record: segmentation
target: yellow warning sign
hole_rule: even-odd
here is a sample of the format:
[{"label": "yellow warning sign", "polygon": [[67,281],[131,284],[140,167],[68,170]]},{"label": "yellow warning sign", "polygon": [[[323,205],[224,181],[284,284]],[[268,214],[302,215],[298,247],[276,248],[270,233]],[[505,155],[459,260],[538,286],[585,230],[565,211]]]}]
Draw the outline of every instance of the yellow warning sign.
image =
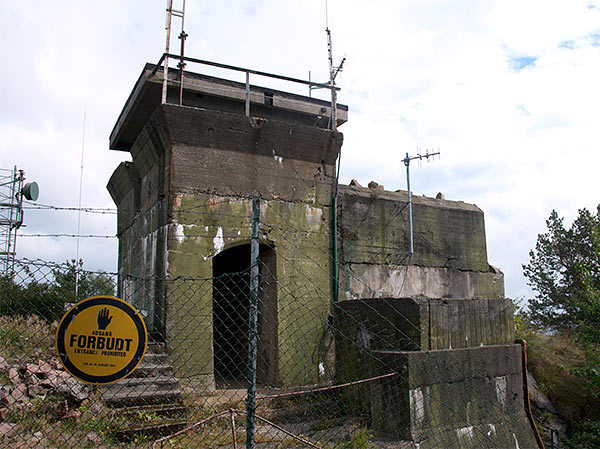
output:
[{"label": "yellow warning sign", "polygon": [[98,296],[81,301],[71,308],[63,317],[59,325],[56,336],[56,348],[62,364],[69,373],[84,382],[92,384],[106,384],[115,382],[127,376],[137,367],[145,353],[147,341],[147,332],[143,320],[134,308],[123,300],[114,297]]}]

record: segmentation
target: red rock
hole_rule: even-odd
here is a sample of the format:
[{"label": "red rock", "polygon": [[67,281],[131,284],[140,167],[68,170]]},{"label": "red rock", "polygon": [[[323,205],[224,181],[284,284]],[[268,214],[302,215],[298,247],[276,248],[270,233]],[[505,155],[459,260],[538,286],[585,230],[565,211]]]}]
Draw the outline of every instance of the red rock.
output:
[{"label": "red rock", "polygon": [[10,395],[15,401],[16,402],[24,402],[28,401],[28,391],[27,387],[28,386],[23,383],[16,385],[13,389]]},{"label": "red rock", "polygon": [[8,408],[2,407],[4,408],[0,408],[0,420],[3,421],[7,421],[10,415],[10,412]]},{"label": "red rock", "polygon": [[11,396],[10,391],[8,388],[3,388],[1,389],[0,390],[0,405],[10,406],[10,405],[14,404],[15,401],[13,397]]},{"label": "red rock", "polygon": [[17,370],[13,367],[10,367],[8,371],[8,375],[9,379],[14,386],[19,385],[21,382],[20,377]]},{"label": "red rock", "polygon": [[51,365],[42,360],[38,360],[38,365],[41,373],[45,375],[46,375],[52,371],[53,369]]},{"label": "red rock", "polygon": [[17,425],[18,424],[2,422],[4,423],[0,423],[0,435],[4,435],[8,437],[14,436],[17,430]]}]

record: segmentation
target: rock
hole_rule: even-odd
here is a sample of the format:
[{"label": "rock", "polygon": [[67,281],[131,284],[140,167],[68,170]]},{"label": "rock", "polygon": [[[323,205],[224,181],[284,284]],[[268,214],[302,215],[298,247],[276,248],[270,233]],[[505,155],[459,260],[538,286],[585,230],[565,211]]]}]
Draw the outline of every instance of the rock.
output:
[{"label": "rock", "polygon": [[68,377],[61,379],[60,383],[56,386],[56,390],[64,394],[71,399],[78,403],[89,397],[89,393],[86,388],[85,385],[69,375],[67,374]]},{"label": "rock", "polygon": [[53,370],[52,366],[42,360],[38,360],[38,365],[40,372],[44,377]]},{"label": "rock", "polygon": [[349,185],[355,187],[362,187],[362,185],[355,179],[353,179],[351,180]]},{"label": "rock", "polygon": [[68,404],[67,400],[65,399],[49,407],[49,408],[52,412],[58,419],[62,419],[67,415],[69,411]]},{"label": "rock", "polygon": [[39,384],[39,380],[38,376],[35,375],[35,373],[28,369],[27,369],[23,372],[22,377],[26,384],[31,385],[35,385]]},{"label": "rock", "polygon": [[89,441],[96,444],[101,442],[102,440],[102,438],[97,433],[93,432],[89,432],[86,436]]},{"label": "rock", "polygon": [[539,421],[544,428],[557,430],[561,436],[565,435],[567,428],[567,423],[558,413],[555,407],[549,399],[540,389],[534,377],[528,372],[529,393],[532,412],[538,423]]},{"label": "rock", "polygon": [[6,371],[8,368],[8,364],[4,358],[0,356],[0,371]]},{"label": "rock", "polygon": [[442,192],[438,192],[437,196],[436,194],[436,199],[440,199],[444,200],[445,198],[444,194]]},{"label": "rock", "polygon": [[46,393],[44,389],[41,385],[37,384],[35,385],[29,385],[28,388],[28,395],[31,397],[38,396],[42,396]]},{"label": "rock", "polygon": [[20,403],[28,402],[29,398],[28,397],[28,389],[26,384],[22,383],[14,387],[10,395],[14,400],[16,402],[22,402]]},{"label": "rock", "polygon": [[17,425],[18,424],[2,422],[4,423],[0,423],[0,435],[3,435],[7,437],[10,437],[15,435],[17,431]]},{"label": "rock", "polygon": [[20,377],[17,370],[13,367],[12,367],[8,369],[8,376],[11,383],[16,386],[20,384],[21,382]]},{"label": "rock", "polygon": [[15,400],[14,399],[10,393],[10,391],[8,387],[4,387],[0,389],[0,405],[9,406],[13,404],[14,404]]},{"label": "rock", "polygon": [[384,186],[377,183],[378,182],[372,181],[370,183],[369,181],[368,187],[373,190],[384,190]]},{"label": "rock", "polygon": [[0,408],[0,421],[7,421],[10,415],[10,412],[8,408],[2,407],[4,408]]},{"label": "rock", "polygon": [[49,360],[49,364],[53,369],[64,371],[64,367],[63,367],[58,358],[54,357]]}]

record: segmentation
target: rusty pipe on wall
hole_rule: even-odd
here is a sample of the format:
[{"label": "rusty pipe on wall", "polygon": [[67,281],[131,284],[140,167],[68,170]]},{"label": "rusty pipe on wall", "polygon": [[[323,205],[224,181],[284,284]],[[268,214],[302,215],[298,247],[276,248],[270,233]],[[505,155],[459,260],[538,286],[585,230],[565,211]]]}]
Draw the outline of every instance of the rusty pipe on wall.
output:
[{"label": "rusty pipe on wall", "polygon": [[540,434],[537,428],[531,409],[531,404],[529,396],[528,371],[527,366],[527,344],[526,340],[519,339],[514,342],[521,345],[521,352],[522,356],[521,360],[522,364],[523,380],[524,408],[533,431],[537,442],[540,449],[545,449],[545,447]]}]

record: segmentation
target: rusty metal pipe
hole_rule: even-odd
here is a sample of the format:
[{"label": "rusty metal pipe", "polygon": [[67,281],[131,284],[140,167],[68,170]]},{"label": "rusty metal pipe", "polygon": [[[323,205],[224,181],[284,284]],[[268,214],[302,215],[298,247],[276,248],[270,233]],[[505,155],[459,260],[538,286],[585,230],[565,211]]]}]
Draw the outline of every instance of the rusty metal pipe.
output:
[{"label": "rusty metal pipe", "polygon": [[524,405],[525,410],[532,429],[535,435],[536,440],[540,449],[545,449],[544,443],[538,430],[531,410],[531,405],[529,395],[528,375],[527,364],[527,344],[526,340],[519,339],[514,342],[521,345],[522,360],[523,383]]}]

